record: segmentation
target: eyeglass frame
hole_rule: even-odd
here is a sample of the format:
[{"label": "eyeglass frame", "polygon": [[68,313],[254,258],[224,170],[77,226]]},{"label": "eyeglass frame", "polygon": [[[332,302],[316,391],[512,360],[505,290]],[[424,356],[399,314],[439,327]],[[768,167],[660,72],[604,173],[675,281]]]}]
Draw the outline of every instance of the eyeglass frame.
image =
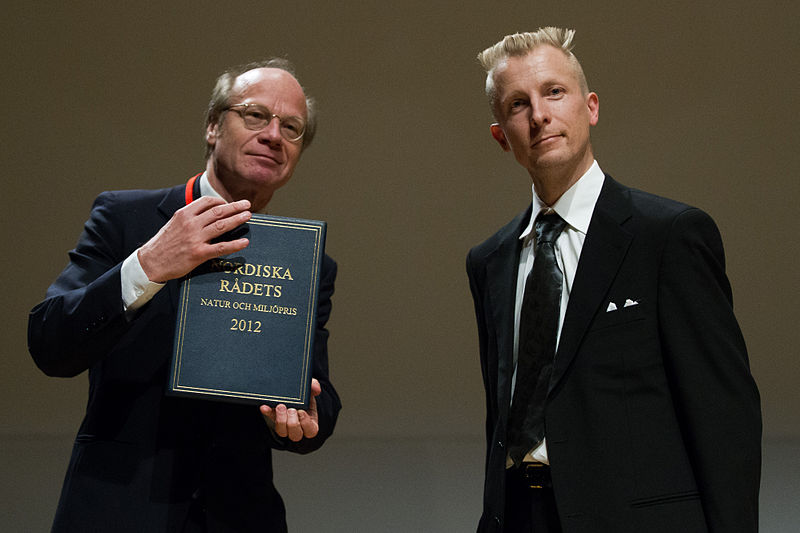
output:
[{"label": "eyeglass frame", "polygon": [[[306,131],[307,123],[299,117],[293,116],[285,118],[290,119],[297,119],[301,125],[301,130],[299,135],[294,138],[287,138],[281,127],[283,124],[283,117],[273,113],[269,108],[261,104],[255,103],[240,103],[230,105],[223,108],[221,112],[232,111],[237,113],[242,119],[245,127],[252,131],[261,131],[267,127],[271,122],[273,118],[277,118],[279,122],[279,130],[283,138],[289,142],[296,143],[302,139]],[[249,107],[260,108],[264,110],[266,116],[264,125],[259,128],[253,128],[248,125],[244,114]],[[240,111],[233,108],[245,107],[245,111]]]}]

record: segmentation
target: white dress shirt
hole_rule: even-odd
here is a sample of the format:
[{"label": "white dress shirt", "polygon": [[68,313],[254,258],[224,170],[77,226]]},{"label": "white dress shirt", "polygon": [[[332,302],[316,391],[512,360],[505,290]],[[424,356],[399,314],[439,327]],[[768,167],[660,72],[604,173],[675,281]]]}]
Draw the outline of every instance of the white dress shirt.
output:
[{"label": "white dress shirt", "polygon": [[[534,223],[539,212],[549,213],[554,212],[567,222],[566,227],[557,239],[554,246],[557,264],[563,275],[563,283],[556,345],[557,349],[561,331],[582,248],[593,212],[604,181],[604,174],[595,160],[589,170],[550,207],[546,206],[533,191],[533,198],[531,218],[528,224],[519,237],[523,242],[519,263],[516,290],[513,351],[515,368],[512,380],[512,399],[516,380],[516,365],[518,357],[520,315],[526,279],[534,263],[535,238]],[[545,440],[537,447],[526,454],[522,461],[548,463],[545,435]],[[507,467],[512,465],[510,457],[507,461]]]}]

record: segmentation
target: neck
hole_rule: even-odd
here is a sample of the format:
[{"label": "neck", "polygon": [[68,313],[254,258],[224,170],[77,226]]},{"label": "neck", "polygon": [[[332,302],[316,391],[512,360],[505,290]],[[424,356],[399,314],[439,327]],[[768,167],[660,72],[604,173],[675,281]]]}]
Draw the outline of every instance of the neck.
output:
[{"label": "neck", "polygon": [[266,188],[255,188],[246,184],[237,183],[238,180],[226,179],[223,172],[213,164],[211,159],[209,159],[206,167],[206,176],[211,187],[227,202],[231,202],[246,199],[251,203],[250,212],[264,212],[272,196],[274,191]]},{"label": "neck", "polygon": [[535,191],[540,200],[545,203],[548,207],[552,207],[564,193],[572,187],[590,168],[594,160],[593,154],[589,153],[579,164],[566,169],[562,167],[551,167],[543,169],[539,169],[535,172],[529,172],[533,182]]}]

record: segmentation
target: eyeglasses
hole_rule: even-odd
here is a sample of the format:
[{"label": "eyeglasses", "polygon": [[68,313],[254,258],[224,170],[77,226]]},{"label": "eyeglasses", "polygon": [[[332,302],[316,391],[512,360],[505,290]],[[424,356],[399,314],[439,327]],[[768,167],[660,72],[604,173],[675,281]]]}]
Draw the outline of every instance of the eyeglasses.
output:
[{"label": "eyeglasses", "polygon": [[229,106],[223,109],[223,111],[234,111],[242,117],[244,124],[246,128],[255,131],[259,131],[267,127],[273,118],[278,118],[280,132],[283,138],[290,142],[296,142],[301,139],[305,131],[305,122],[298,117],[293,116],[284,118],[272,113],[270,109],[259,104],[249,103],[242,103]]}]

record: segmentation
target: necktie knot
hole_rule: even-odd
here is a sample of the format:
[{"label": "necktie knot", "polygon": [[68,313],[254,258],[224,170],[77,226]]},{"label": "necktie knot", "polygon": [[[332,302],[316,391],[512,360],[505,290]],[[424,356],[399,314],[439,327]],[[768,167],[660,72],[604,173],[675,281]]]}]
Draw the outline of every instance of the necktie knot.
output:
[{"label": "necktie knot", "polygon": [[556,212],[549,214],[540,214],[535,221],[536,243],[537,246],[545,242],[554,243],[555,241],[566,226],[566,221],[561,218]]}]

